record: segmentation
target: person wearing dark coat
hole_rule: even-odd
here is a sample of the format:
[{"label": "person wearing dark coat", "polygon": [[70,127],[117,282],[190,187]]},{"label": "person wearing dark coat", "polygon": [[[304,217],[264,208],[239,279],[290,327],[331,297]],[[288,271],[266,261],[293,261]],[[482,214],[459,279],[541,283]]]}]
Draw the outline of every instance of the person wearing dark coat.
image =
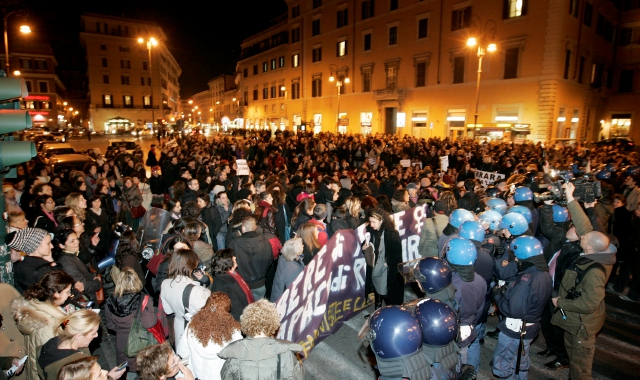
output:
[{"label": "person wearing dark coat", "polygon": [[199,190],[196,194],[197,203],[201,210],[200,216],[203,223],[207,225],[209,235],[212,248],[215,252],[223,248],[218,246],[216,237],[217,233],[220,229],[219,221],[221,220],[220,212],[215,206],[211,204],[209,195]]},{"label": "person wearing dark coat", "polygon": [[245,281],[237,271],[237,262],[233,249],[222,249],[215,254],[212,263],[212,268],[214,279],[210,288],[212,292],[222,292],[228,295],[231,301],[231,314],[235,320],[239,321],[244,309],[250,302],[242,287],[236,277],[240,276],[241,281]]},{"label": "person wearing dark coat", "polygon": [[94,303],[97,303],[96,292],[101,289],[102,285],[101,278],[91,273],[87,267],[77,256],[80,249],[80,243],[75,232],[71,230],[63,230],[56,233],[55,240],[56,249],[60,252],[57,261],[62,267],[76,282],[76,289],[91,298]]},{"label": "person wearing dark coat", "polygon": [[304,270],[305,266],[302,260],[303,256],[303,243],[301,238],[294,238],[287,241],[282,248],[274,278],[273,285],[270,297],[271,302],[276,302],[288,287],[297,277],[300,273]]},{"label": "person wearing dark coat", "polygon": [[[401,305],[404,301],[404,281],[398,270],[398,265],[402,260],[402,246],[398,231],[395,228],[393,221],[387,212],[380,208],[375,208],[368,211],[367,219],[369,223],[365,231],[370,237],[363,246],[363,251],[371,249],[376,261],[367,261],[365,285],[365,294],[374,292],[376,309],[382,306],[383,299],[387,305]],[[365,258],[373,256],[365,254]]]},{"label": "person wearing dark coat", "polygon": [[61,269],[56,265],[51,254],[51,237],[45,230],[34,228],[26,228],[7,235],[6,243],[9,248],[28,254],[24,258],[14,269],[16,287],[18,291],[23,292],[41,279],[46,273]]},{"label": "person wearing dark coat", "polygon": [[351,229],[354,228],[350,226],[346,219],[347,219],[348,214],[344,207],[338,207],[333,212],[331,221],[327,224],[327,231],[328,239],[330,239],[336,231],[347,229]]},{"label": "person wearing dark coat", "polygon": [[163,176],[160,173],[160,166],[152,166],[151,174],[152,174],[148,181],[152,195],[163,195],[165,192],[165,184]]},{"label": "person wearing dark coat", "polygon": [[40,228],[45,230],[50,233],[55,233],[57,225],[54,217],[53,210],[55,207],[55,203],[52,197],[48,195],[41,195],[36,198],[35,203],[34,209],[36,210],[34,214],[32,219],[33,223],[32,227],[36,228]]},{"label": "person wearing dark coat", "polygon": [[464,181],[464,186],[466,191],[463,197],[458,200],[458,207],[465,209],[474,213],[479,213],[483,211],[483,207],[478,196],[475,192],[476,183],[473,179]]},{"label": "person wearing dark coat", "polygon": [[163,175],[165,188],[168,188],[174,184],[178,180],[180,167],[178,165],[178,158],[174,156],[165,161],[165,166],[162,167],[162,171]]}]

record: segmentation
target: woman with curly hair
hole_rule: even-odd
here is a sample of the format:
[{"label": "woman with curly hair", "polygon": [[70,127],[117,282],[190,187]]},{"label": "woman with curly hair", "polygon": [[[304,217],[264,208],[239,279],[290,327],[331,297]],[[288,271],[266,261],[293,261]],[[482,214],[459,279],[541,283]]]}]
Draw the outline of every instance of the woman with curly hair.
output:
[{"label": "woman with curly hair", "polygon": [[457,200],[456,199],[455,195],[452,191],[448,190],[447,190],[445,191],[444,191],[440,194],[439,201],[442,201],[445,205],[446,208],[444,212],[445,215],[448,216],[455,210],[458,208]]},{"label": "woman with curly hair", "polygon": [[365,287],[366,295],[373,291],[375,295],[375,309],[381,308],[383,299],[387,305],[401,305],[404,301],[404,282],[398,270],[398,264],[402,262],[402,247],[399,234],[390,215],[380,207],[368,211],[367,216],[366,238],[362,249],[365,254],[365,258],[374,258],[367,261]]},{"label": "woman with curly hair", "polygon": [[[217,356],[225,360],[220,374],[222,379],[241,379],[278,378],[278,374],[284,379],[303,380],[305,375],[304,367],[295,354],[303,350],[302,346],[296,343],[275,339],[274,335],[280,327],[280,317],[274,303],[262,299],[246,307],[240,321],[242,331],[247,337],[232,343],[225,347]],[[260,366],[255,365],[254,362],[260,362]],[[253,365],[245,365],[249,363]]]},{"label": "woman with curly hair", "polygon": [[[121,234],[116,251],[115,266],[119,271],[123,271],[127,267],[131,268],[136,273],[143,284],[145,283],[145,278],[143,269],[140,263],[142,259],[140,247],[133,231],[131,230],[126,230]],[[115,279],[118,275],[117,273],[113,273]]]},{"label": "woman with curly hair", "polygon": [[192,370],[195,377],[199,379],[221,379],[220,374],[224,361],[216,355],[230,343],[242,339],[242,335],[240,331],[240,323],[236,321],[230,313],[231,301],[227,294],[220,292],[215,292],[210,295],[205,305],[190,321],[176,351],[180,357],[189,359],[189,366]]},{"label": "woman with curly hair", "polygon": [[65,206],[70,207],[74,212],[77,217],[82,221],[84,221],[86,217],[87,200],[85,198],[82,194],[77,192],[70,193],[65,199]]}]

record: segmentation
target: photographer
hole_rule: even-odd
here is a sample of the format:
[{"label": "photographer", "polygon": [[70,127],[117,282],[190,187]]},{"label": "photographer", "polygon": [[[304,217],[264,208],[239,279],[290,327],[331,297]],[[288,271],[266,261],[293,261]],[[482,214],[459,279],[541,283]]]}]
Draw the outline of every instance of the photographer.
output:
[{"label": "photographer", "polygon": [[574,221],[577,233],[580,237],[580,247],[582,251],[566,270],[560,279],[558,271],[560,267],[556,269],[555,283],[559,285],[558,293],[553,293],[552,303],[556,307],[551,322],[565,330],[564,341],[570,361],[570,377],[574,379],[591,378],[591,373],[595,344],[596,335],[605,323],[605,286],[615,260],[615,248],[611,245],[607,236],[603,232],[594,231],[579,203],[573,197],[575,186],[569,182],[564,185],[567,201],[567,206]]}]

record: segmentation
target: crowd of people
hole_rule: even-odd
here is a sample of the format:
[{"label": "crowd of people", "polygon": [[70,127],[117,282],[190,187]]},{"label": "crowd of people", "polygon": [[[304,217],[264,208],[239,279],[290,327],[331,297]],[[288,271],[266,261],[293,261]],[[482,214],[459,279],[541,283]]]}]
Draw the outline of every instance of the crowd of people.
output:
[{"label": "crowd of people", "polygon": [[[404,304],[405,281],[398,267],[402,260],[401,240],[390,215],[424,204],[428,215],[418,246],[422,257],[440,260],[451,272],[450,284],[436,289],[460,321],[460,337],[456,342],[462,363],[480,369],[480,347],[486,335],[499,339],[491,369],[498,377],[509,378],[517,369],[519,378],[527,378],[529,343],[542,330],[549,348],[538,355],[557,357],[546,366],[553,369],[571,367],[571,379],[589,378],[595,335],[604,322],[604,287],[629,301],[640,301],[640,239],[640,160],[635,152],[627,153],[616,147],[561,146],[545,147],[541,144],[481,143],[469,140],[419,139],[410,136],[278,135],[253,133],[242,136],[176,138],[147,152],[127,153],[123,148],[111,160],[99,155],[81,171],[71,170],[52,177],[47,166],[32,161],[18,167],[18,179],[4,185],[7,211],[7,242],[14,265],[15,291],[1,293],[12,299],[2,311],[4,324],[15,321],[29,357],[24,372],[29,380],[41,378],[76,379],[119,378],[127,370],[127,378],[160,379],[181,375],[203,379],[241,379],[261,371],[287,371],[289,378],[304,378],[304,368],[295,357],[301,346],[273,339],[280,323],[274,303],[337,231],[357,228],[365,223],[369,238],[361,247],[367,261],[366,292],[375,294],[375,307]],[[564,184],[565,199],[536,198],[556,175],[578,176],[591,173],[601,182],[602,196],[597,202],[581,203],[573,199],[573,183]],[[143,259],[135,231],[152,208],[163,209],[170,218],[155,259]],[[89,309],[102,307],[107,328],[116,334],[117,361],[127,365],[103,372],[88,349],[99,331],[100,315]],[[131,356],[129,339],[139,326],[148,330],[160,325],[163,337]],[[116,288],[104,295],[106,281],[97,268],[115,240],[119,241],[110,278]],[[502,174],[503,178],[485,188],[476,177],[476,171]],[[485,333],[484,325],[490,312],[502,316],[498,331]],[[519,337],[523,335],[524,356],[516,362]],[[436,293],[427,283],[419,281],[424,293]],[[131,229],[116,233],[116,225]]]}]

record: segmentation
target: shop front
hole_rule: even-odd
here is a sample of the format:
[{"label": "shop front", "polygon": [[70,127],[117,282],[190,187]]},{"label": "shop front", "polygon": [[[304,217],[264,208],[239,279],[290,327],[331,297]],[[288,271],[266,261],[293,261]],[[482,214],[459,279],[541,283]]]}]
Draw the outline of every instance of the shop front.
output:
[{"label": "shop front", "polygon": [[467,131],[473,133],[476,140],[491,142],[506,142],[523,143],[531,132],[530,129],[530,124],[526,124],[518,123],[514,124],[508,123],[488,123],[486,124],[467,124]]}]

